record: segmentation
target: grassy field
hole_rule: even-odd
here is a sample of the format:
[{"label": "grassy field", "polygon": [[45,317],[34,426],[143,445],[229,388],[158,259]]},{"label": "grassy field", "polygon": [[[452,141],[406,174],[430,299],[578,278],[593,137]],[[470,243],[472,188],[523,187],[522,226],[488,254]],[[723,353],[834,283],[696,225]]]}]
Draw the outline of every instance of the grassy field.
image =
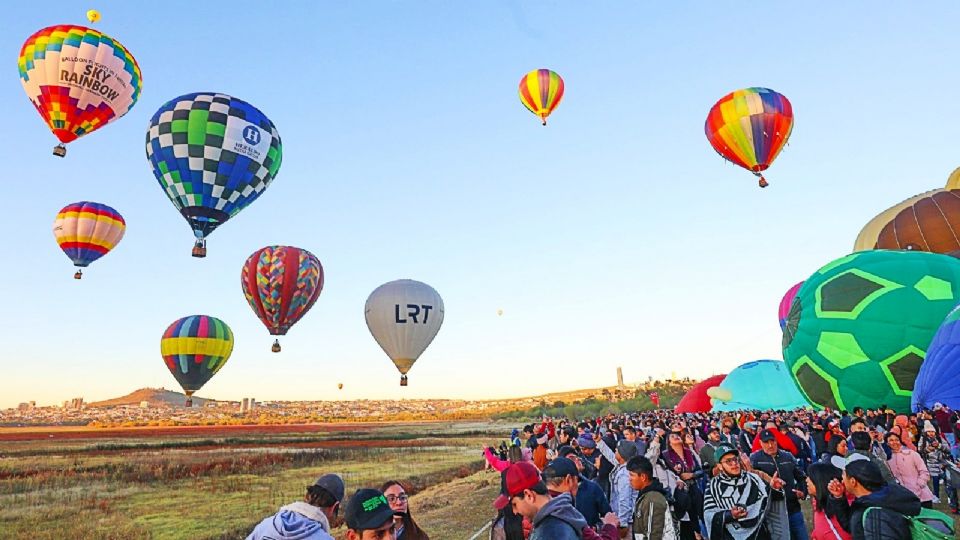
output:
[{"label": "grassy field", "polygon": [[[435,538],[464,538],[491,517],[490,503],[499,484],[494,473],[473,474],[482,469],[481,446],[502,438],[505,427],[489,424],[463,423],[359,426],[348,432],[341,429],[303,433],[249,432],[226,438],[211,437],[209,433],[111,438],[35,438],[0,442],[0,538],[119,538],[190,539],[243,538],[255,524],[284,504],[301,499],[306,485],[323,473],[336,472],[344,477],[349,493],[360,487],[376,486],[388,479],[404,480],[413,488],[412,507],[420,521],[439,534]],[[475,497],[485,499],[474,517],[451,503]]]}]

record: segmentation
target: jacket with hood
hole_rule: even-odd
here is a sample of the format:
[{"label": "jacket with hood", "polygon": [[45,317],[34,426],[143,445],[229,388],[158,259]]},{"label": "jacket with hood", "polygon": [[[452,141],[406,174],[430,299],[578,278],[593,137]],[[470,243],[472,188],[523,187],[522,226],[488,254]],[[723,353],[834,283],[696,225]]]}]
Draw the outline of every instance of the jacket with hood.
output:
[{"label": "jacket with hood", "polygon": [[652,483],[639,492],[633,516],[632,530],[634,538],[646,540],[672,540],[677,538],[677,528],[674,522],[670,506],[670,496],[658,479],[653,478]]},{"label": "jacket with hood", "polygon": [[553,498],[538,511],[533,520],[534,529],[529,540],[582,540],[582,531],[587,525],[586,521],[580,513],[573,506],[572,499],[569,494],[565,493]]},{"label": "jacket with hood", "polygon": [[335,540],[329,533],[330,528],[328,520],[319,508],[302,501],[283,506],[278,513],[265,519],[256,526],[246,540]]},{"label": "jacket with hood", "polygon": [[[853,540],[895,540],[911,538],[910,524],[905,516],[914,516],[920,514],[921,504],[916,495],[900,485],[887,485],[874,492],[854,500],[848,507],[845,499],[831,498],[830,502],[837,511],[838,520],[851,533]],[[873,508],[868,515],[864,522],[864,512],[869,508]]]}]

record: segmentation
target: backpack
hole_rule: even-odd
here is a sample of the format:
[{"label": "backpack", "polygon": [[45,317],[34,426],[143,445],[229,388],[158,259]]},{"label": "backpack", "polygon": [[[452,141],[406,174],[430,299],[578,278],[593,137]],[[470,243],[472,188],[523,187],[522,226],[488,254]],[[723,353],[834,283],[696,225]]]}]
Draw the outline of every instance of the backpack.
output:
[{"label": "backpack", "polygon": [[[956,538],[956,532],[953,518],[942,512],[922,507],[920,513],[915,516],[903,516],[908,520],[912,540],[952,540]],[[866,517],[871,510],[877,509],[880,507],[868,507],[863,514],[863,523],[865,524]]]}]

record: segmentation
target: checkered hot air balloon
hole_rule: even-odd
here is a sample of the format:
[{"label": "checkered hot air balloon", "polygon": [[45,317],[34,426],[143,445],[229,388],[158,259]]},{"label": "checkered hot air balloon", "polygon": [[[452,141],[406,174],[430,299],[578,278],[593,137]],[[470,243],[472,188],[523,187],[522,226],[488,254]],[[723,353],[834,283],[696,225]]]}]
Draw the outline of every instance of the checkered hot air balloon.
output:
[{"label": "checkered hot air balloon", "polygon": [[789,139],[793,125],[793,113],[791,104],[786,97],[770,89],[754,87],[734,91],[721,99],[711,108],[705,123],[706,137],[715,150],[725,159],[752,172],[759,178],[759,187],[766,187],[768,183],[761,173],[771,165]]},{"label": "checkered hot air balloon", "polygon": [[142,84],[140,68],[128,50],[116,40],[96,30],[76,25],[57,25],[41,29],[27,39],[21,49],[18,61],[18,68],[23,88],[31,101],[52,132],[62,142],[54,150],[54,155],[62,157],[66,155],[66,143],[97,130],[127,113],[138,100]]},{"label": "checkered hot air balloon", "polygon": [[523,76],[519,84],[519,97],[525,107],[540,118],[545,127],[547,118],[559,104],[564,94],[564,81],[557,73],[547,69],[536,69]]},{"label": "checkered hot air balloon", "polygon": [[[241,276],[242,290],[250,306],[272,335],[279,336],[285,335],[292,325],[301,319],[317,300],[322,290],[324,279],[323,269],[319,260],[310,252],[300,248],[285,246],[269,246],[260,249],[250,255],[244,264]],[[273,352],[281,352],[279,340],[275,340],[272,348]]]},{"label": "checkered hot air balloon", "polygon": [[230,357],[234,344],[234,336],[228,325],[219,319],[204,315],[191,315],[177,320],[170,325],[163,334],[161,341],[161,354],[165,364],[186,394],[186,407],[192,406],[192,395],[197,391],[219,371]]},{"label": "checkered hot air balloon", "polygon": [[[59,246],[78,268],[84,268],[113,249],[124,236],[126,225],[123,217],[114,209],[104,204],[86,201],[81,201],[64,206],[57,215],[53,227],[53,233]],[[83,270],[77,270],[74,279],[81,279]]]},{"label": "checkered hot air balloon", "polygon": [[196,237],[193,256],[203,258],[206,254],[205,240],[207,236],[258,198],[272,182],[281,166],[282,146],[276,127],[262,112],[245,101],[223,94],[207,92],[185,94],[164,104],[151,118],[146,137],[146,154],[154,174],[167,196],[191,226]]}]

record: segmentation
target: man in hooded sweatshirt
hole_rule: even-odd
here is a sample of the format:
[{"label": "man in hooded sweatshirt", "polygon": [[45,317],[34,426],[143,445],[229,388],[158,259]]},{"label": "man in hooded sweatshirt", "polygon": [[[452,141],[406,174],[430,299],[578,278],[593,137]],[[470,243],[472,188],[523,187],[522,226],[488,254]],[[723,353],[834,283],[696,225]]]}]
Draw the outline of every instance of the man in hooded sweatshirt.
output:
[{"label": "man in hooded sweatshirt", "polygon": [[[886,483],[877,465],[864,456],[856,454],[847,459],[843,469],[842,482],[832,479],[828,487],[831,495],[828,504],[834,509],[838,521],[851,535],[854,540],[866,540],[911,539],[910,525],[907,516],[917,516],[921,510],[921,504],[919,498],[901,485]],[[848,503],[847,494],[855,497],[852,503]]]},{"label": "man in hooded sweatshirt", "polygon": [[501,473],[501,493],[492,505],[499,510],[511,504],[514,513],[524,516],[532,522],[534,528],[528,540],[582,540],[582,531],[587,525],[586,519],[574,508],[572,498],[567,492],[555,497],[551,497],[537,469],[532,463],[518,462],[511,465]]},{"label": "man in hooded sweatshirt", "polygon": [[670,495],[653,472],[654,467],[650,460],[643,456],[635,456],[626,463],[631,485],[639,493],[634,509],[632,525],[632,530],[635,540],[676,540],[678,536],[679,524],[674,523]]},{"label": "man in hooded sweatshirt", "polygon": [[[704,494],[704,520],[711,540],[770,540],[770,535],[764,520],[769,506],[769,488],[763,479],[757,474],[748,471],[743,467],[750,462],[742,458],[733,446],[721,443],[716,451],[715,456],[718,466],[718,474],[711,478]],[[782,488],[782,481],[777,480],[772,487],[776,489]]]},{"label": "man in hooded sweatshirt", "polygon": [[330,522],[337,514],[344,496],[345,488],[342,478],[334,473],[322,476],[312,485],[307,487],[304,501],[298,501],[282,507],[278,513],[265,519],[258,524],[246,540],[334,540],[330,533]]}]

